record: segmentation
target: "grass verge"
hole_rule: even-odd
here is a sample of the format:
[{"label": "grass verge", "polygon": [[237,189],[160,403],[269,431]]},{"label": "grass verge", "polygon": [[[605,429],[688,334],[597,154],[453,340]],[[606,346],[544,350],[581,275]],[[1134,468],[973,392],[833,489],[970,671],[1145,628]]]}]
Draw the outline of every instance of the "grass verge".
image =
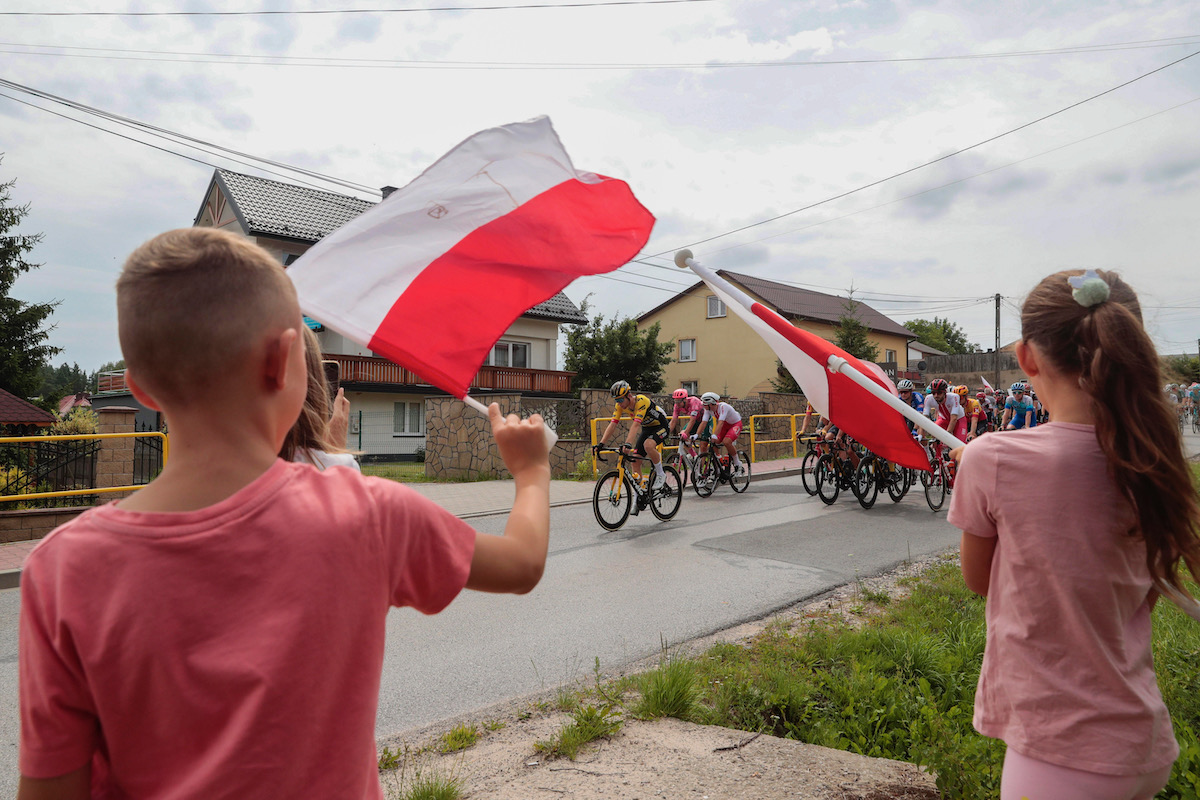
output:
[{"label": "grass verge", "polygon": [[[828,618],[774,623],[747,644],[718,644],[697,657],[665,659],[657,669],[637,677],[635,686],[640,696],[633,706],[638,716],[672,716],[696,722],[776,735],[865,755],[913,762],[936,772],[938,788],[946,798],[986,798],[997,797],[1005,745],[977,734],[971,725],[975,692],[985,641],[984,602],[964,587],[956,560],[939,563],[914,582],[909,597],[882,604],[860,626]],[[1172,716],[1182,753],[1162,798],[1197,798],[1200,789],[1200,627],[1166,601],[1154,611],[1154,652],[1160,687]]]}]

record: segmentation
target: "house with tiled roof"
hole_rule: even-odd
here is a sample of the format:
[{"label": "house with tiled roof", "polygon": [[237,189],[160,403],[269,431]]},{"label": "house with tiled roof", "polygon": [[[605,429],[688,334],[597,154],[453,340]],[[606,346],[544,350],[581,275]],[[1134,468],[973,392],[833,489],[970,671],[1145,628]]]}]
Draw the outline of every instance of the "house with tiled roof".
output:
[{"label": "house with tiled roof", "polygon": [[[711,391],[736,398],[774,390],[771,380],[778,380],[775,353],[741,318],[728,312],[721,300],[701,281],[638,317],[638,328],[644,331],[656,323],[660,326],[659,342],[675,342],[675,360],[663,370],[667,390],[684,387],[692,393]],[[733,271],[719,269],[718,273],[762,304],[768,306],[800,328],[833,341],[837,322],[846,312],[847,299]],[[855,315],[868,329],[868,338],[879,350],[878,362],[895,377],[911,377],[908,344],[916,338],[909,330],[861,301],[855,304]]]},{"label": "house with tiled roof", "polygon": [[[375,205],[372,201],[216,168],[194,221],[194,225],[220,228],[245,236],[264,248],[287,267],[323,237]],[[351,430],[347,447],[374,457],[405,457],[424,447],[425,398],[446,394],[404,369],[324,325],[321,320],[306,318],[305,323],[317,333],[324,359],[338,364],[341,384],[351,402]],[[563,398],[570,396],[572,372],[557,370],[559,325],[587,323],[587,318],[574,303],[561,292],[520,316],[498,341],[473,382],[471,393],[486,403],[486,395],[493,392]],[[352,274],[354,264],[346,264],[347,275]],[[386,186],[382,191],[385,198],[393,189]]]},{"label": "house with tiled roof", "polygon": [[56,420],[53,414],[5,390],[0,389],[0,430],[5,435],[14,436],[33,435],[41,429],[53,425]]}]

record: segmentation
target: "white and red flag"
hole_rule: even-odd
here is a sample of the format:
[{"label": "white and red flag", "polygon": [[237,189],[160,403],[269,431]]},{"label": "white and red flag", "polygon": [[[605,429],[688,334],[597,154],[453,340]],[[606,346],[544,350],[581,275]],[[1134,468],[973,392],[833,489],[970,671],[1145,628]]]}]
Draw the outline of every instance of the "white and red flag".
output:
[{"label": "white and red flag", "polygon": [[496,341],[519,316],[563,289],[577,277],[612,271],[629,262],[647,242],[654,220],[623,181],[576,170],[547,117],[485,130],[462,142],[407,185],[321,240],[288,268],[305,313],[461,399]]},{"label": "white and red flag", "polygon": [[929,470],[929,459],[922,447],[915,442],[903,420],[906,416],[951,447],[964,444],[900,400],[895,393],[895,387],[878,365],[861,361],[824,339],[794,326],[776,312],[757,302],[711,270],[695,261],[690,251],[682,250],[675,254],[676,265],[695,271],[724,303],[766,341],[795,379],[813,408],[880,457],[901,465],[922,470]]}]

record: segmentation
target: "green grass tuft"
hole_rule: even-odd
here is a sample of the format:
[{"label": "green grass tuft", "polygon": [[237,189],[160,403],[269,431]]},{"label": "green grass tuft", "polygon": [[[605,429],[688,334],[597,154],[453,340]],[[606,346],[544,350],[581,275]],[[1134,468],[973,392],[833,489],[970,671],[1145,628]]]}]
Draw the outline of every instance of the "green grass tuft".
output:
[{"label": "green grass tuft", "polygon": [[601,706],[589,705],[577,710],[572,716],[572,722],[564,727],[551,739],[537,742],[533,749],[549,758],[564,757],[574,760],[583,746],[599,739],[611,737],[619,731],[621,723],[619,714],[611,707],[606,705]]},{"label": "green grass tuft", "polygon": [[443,753],[449,753],[464,750],[476,744],[480,737],[478,727],[474,724],[462,724],[443,734],[440,738],[439,751]]}]

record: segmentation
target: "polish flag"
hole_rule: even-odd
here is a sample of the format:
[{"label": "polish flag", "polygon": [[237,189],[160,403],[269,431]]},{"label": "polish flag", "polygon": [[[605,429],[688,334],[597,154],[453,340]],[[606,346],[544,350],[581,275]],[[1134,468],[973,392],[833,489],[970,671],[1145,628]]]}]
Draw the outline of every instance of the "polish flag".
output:
[{"label": "polish flag", "polygon": [[769,345],[798,383],[810,405],[846,433],[880,457],[906,467],[929,470],[929,459],[922,447],[915,442],[904,422],[905,416],[950,446],[962,446],[961,442],[899,399],[891,381],[878,365],[857,359],[821,337],[796,327],[774,311],[758,302],[709,269],[694,260],[690,251],[681,249],[675,256],[676,265],[692,269],[722,301]]},{"label": "polish flag", "polygon": [[288,268],[305,313],[461,399],[497,340],[522,313],[560,292],[577,277],[613,271],[632,260],[649,238],[654,219],[623,181],[576,170],[547,117],[485,130],[465,140],[401,189],[321,240]]}]

